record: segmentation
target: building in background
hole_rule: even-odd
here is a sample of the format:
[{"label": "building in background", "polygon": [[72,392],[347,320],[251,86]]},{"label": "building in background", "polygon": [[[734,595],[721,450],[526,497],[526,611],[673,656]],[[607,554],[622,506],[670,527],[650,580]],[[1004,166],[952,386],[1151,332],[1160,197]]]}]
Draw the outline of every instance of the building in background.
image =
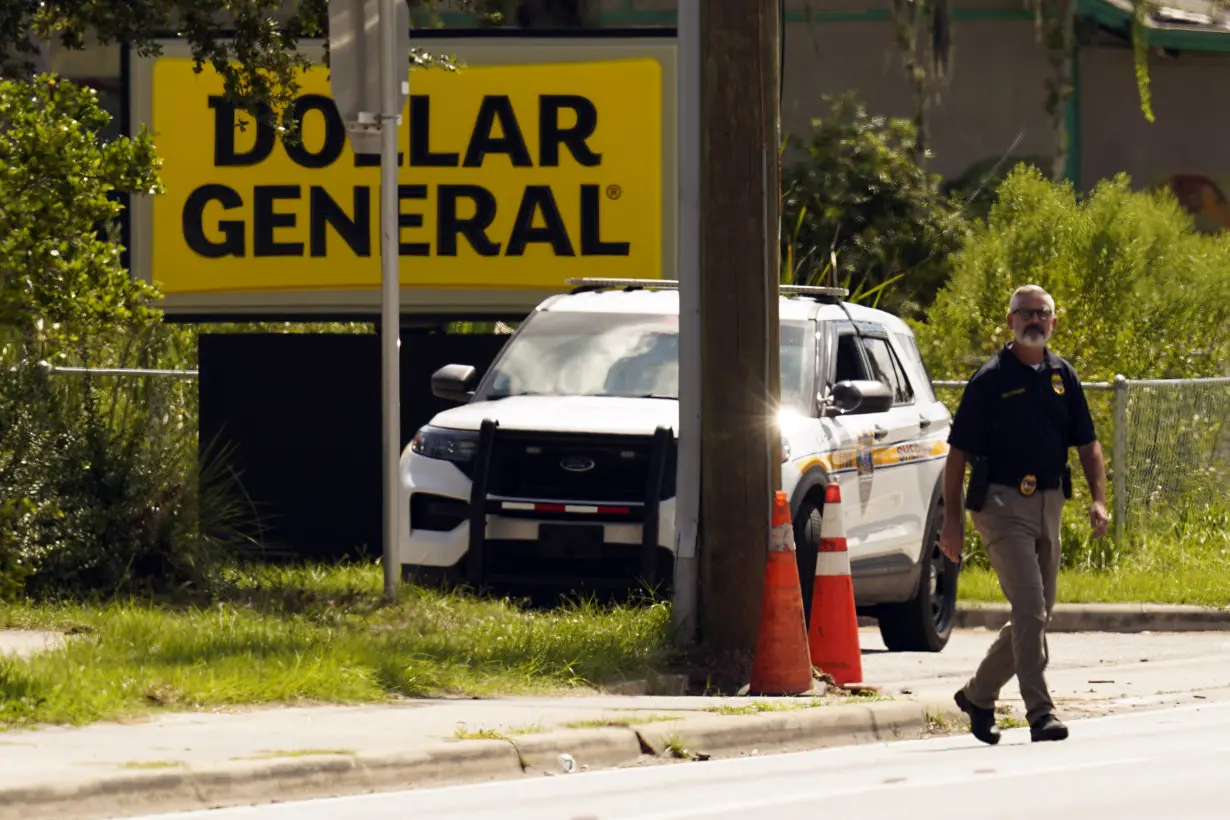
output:
[{"label": "building in background", "polygon": [[[1211,0],[1168,0],[1169,6],[1151,12],[1148,34],[1151,102],[1156,118],[1151,124],[1141,111],[1129,31],[1131,0],[1077,0],[1079,44],[1075,65],[1075,92],[1068,102],[1065,122],[1072,139],[1065,169],[1082,191],[1122,171],[1140,186],[1169,186],[1206,229],[1230,227],[1230,83],[1230,23],[1224,10]],[[1054,154],[1056,136],[1045,106],[1050,68],[1030,11],[1014,0],[954,0],[950,75],[927,114],[932,170],[951,180],[1006,160],[1029,158],[1047,162]],[[824,113],[821,95],[854,89],[874,113],[910,117],[917,108],[904,73],[889,0],[785,0],[783,129],[803,138],[813,118]],[[676,0],[505,0],[505,25],[530,29],[674,27]],[[121,49],[115,45],[74,52],[52,47],[47,58],[52,70],[95,87],[119,129],[124,114]],[[478,22],[443,2],[437,16],[446,29],[474,28]],[[432,22],[420,13],[416,22],[425,26]]]},{"label": "building in background", "polygon": [[[1071,139],[1065,174],[1083,191],[1123,171],[1139,186],[1169,186],[1205,229],[1230,228],[1230,86],[1230,17],[1223,6],[1208,0],[1171,0],[1149,14],[1147,41],[1153,123],[1144,116],[1135,76],[1130,29],[1131,0],[1077,0],[1078,49],[1074,65],[1075,89],[1064,116]],[[934,155],[930,168],[950,180],[1017,158],[1050,162],[1055,152],[1055,132],[1045,105],[1050,65],[1038,35],[1033,12],[1014,0],[953,0],[951,74],[928,113],[929,143]],[[811,120],[825,112],[821,95],[855,89],[873,113],[911,118],[917,107],[905,74],[893,24],[891,0],[785,0],[783,118],[785,131],[805,137]],[[585,25],[618,28],[676,25],[676,0],[536,0],[537,15],[562,15]],[[464,14],[445,14],[448,25],[472,25]]]}]

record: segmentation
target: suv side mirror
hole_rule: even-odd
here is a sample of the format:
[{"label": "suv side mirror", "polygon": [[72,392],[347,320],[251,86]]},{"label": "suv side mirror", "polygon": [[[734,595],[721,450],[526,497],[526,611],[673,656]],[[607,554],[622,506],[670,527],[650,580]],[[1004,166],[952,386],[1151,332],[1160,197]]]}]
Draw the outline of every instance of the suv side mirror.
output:
[{"label": "suv side mirror", "polygon": [[437,370],[431,377],[431,386],[433,394],[438,398],[463,403],[468,402],[473,393],[473,387],[477,377],[477,371],[473,366],[460,364],[449,364]]},{"label": "suv side mirror", "polygon": [[845,415],[878,413],[890,410],[894,404],[895,396],[888,386],[877,380],[861,380],[859,381],[843,381],[834,385],[831,395],[832,407],[837,413]]}]

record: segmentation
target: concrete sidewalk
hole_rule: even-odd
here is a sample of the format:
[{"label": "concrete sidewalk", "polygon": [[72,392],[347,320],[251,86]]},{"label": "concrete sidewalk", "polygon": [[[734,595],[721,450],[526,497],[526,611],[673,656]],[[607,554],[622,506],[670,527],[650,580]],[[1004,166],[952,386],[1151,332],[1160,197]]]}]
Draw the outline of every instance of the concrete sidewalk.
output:
[{"label": "concrete sidewalk", "polygon": [[103,818],[358,793],[370,791],[537,775],[560,775],[591,769],[677,759],[697,759],[926,736],[937,718],[955,722],[961,716],[951,704],[938,704],[932,716],[924,703],[880,701],[838,706],[835,698],[756,699],[780,710],[745,715],[713,710],[750,703],[744,698],[590,696],[577,698],[419,701],[383,706],[281,708],[229,714],[172,714],[148,722],[10,732],[0,742],[0,818]]},{"label": "concrete sidewalk", "polygon": [[[1129,604],[1093,603],[1085,604],[1061,603],[1056,605],[1051,621],[1047,628],[1049,633],[1082,632],[1128,633],[1151,632],[1207,632],[1230,631],[1230,608],[1219,608],[1185,605],[1134,603]],[[983,628],[998,629],[1009,620],[1010,610],[1007,604],[979,603],[960,603],[954,624],[958,628]]]},{"label": "concrete sidewalk", "polygon": [[[527,776],[560,776],[587,769],[757,754],[916,737],[963,728],[965,721],[952,704],[952,693],[970,675],[995,633],[986,629],[959,630],[943,653],[888,653],[874,628],[860,630],[865,680],[893,700],[839,704],[849,698],[760,698],[587,695],[559,698],[418,700],[378,706],[311,706],[164,715],[150,720],[0,732],[0,819],[98,820],[155,813]],[[1144,634],[1059,634],[1052,636],[1049,681],[1063,717],[1094,715],[1229,698],[1230,636],[1221,631]],[[1024,710],[1013,682],[1003,691],[1002,707],[1019,718]],[[8,648],[28,653],[45,647],[44,638],[28,635]]]}]

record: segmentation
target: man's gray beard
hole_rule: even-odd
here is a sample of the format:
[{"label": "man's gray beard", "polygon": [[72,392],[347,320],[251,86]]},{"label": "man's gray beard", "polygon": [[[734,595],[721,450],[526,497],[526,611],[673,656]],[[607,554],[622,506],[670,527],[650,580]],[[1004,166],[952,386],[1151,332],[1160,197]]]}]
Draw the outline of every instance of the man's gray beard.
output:
[{"label": "man's gray beard", "polygon": [[1026,347],[1037,348],[1041,348],[1045,346],[1049,340],[1047,334],[1032,328],[1024,333],[1016,334],[1016,341]]}]

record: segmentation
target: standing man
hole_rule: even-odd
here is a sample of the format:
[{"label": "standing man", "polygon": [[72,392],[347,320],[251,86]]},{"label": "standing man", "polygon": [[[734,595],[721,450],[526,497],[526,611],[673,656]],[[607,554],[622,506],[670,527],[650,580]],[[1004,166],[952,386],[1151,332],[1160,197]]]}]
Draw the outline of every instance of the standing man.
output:
[{"label": "standing man", "polygon": [[[1027,284],[1012,294],[1006,319],[1014,338],[970,378],[953,421],[943,487],[945,516],[940,548],[953,562],[961,559],[964,531],[964,508],[969,510],[1011,609],[1010,622],[1003,627],[972,678],[955,696],[956,704],[970,716],[972,733],[983,742],[994,745],[1000,738],[993,706],[1003,686],[1016,674],[1034,741],[1064,740],[1069,729],[1056,718],[1045,677],[1049,651],[1045,632],[1056,598],[1057,575],[1061,556],[1060,529],[1062,506],[1073,495],[1067,449],[1075,446],[1093,499],[1089,512],[1094,538],[1102,538],[1108,525],[1103,457],[1079,377],[1071,365],[1046,347],[1057,325],[1053,298],[1039,286]],[[972,465],[968,494],[961,498],[966,462]]]}]

